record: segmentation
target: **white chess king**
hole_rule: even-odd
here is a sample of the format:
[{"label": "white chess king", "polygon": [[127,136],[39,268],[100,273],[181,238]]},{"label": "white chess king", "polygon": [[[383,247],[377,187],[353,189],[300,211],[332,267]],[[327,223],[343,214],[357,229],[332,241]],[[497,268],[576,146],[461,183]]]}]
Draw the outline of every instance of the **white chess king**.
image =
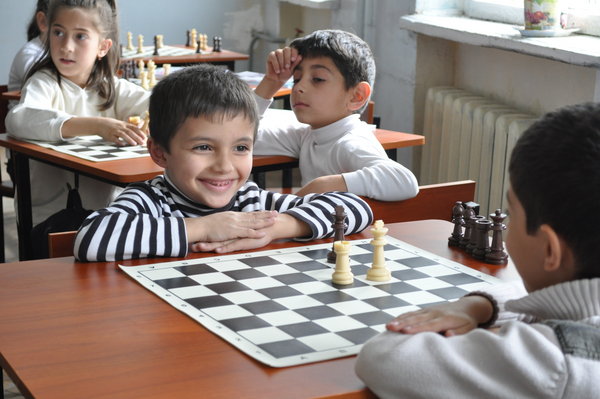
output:
[{"label": "white chess king", "polygon": [[382,282],[387,281],[391,279],[391,273],[386,267],[385,263],[384,248],[386,242],[384,238],[388,230],[384,225],[382,220],[376,220],[370,231],[375,238],[370,242],[373,247],[373,261],[372,266],[368,271],[366,275],[367,280]]}]

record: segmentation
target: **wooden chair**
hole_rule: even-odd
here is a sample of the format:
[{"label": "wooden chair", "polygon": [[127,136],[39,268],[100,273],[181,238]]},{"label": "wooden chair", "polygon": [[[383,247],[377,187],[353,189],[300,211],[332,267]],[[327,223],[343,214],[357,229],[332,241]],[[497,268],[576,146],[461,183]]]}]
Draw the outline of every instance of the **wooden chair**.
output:
[{"label": "wooden chair", "polygon": [[75,238],[77,231],[65,231],[67,232],[48,233],[48,243],[49,257],[52,258],[60,257],[73,256],[73,250]]},{"label": "wooden chair", "polygon": [[[10,179],[3,179],[0,172],[0,216],[2,219],[0,225],[0,262],[5,262],[4,233],[3,206],[2,201],[3,197],[14,198],[14,188],[13,183]],[[8,112],[8,99],[1,96],[1,94],[7,91],[7,85],[0,85],[0,132],[5,134],[6,130],[4,121]]]},{"label": "wooden chair", "polygon": [[407,200],[387,202],[364,198],[369,204],[374,214],[374,220],[380,219],[387,223],[402,222],[431,219],[451,220],[452,214],[452,208],[457,200],[465,202],[474,200],[476,182],[469,180],[444,183],[420,186],[418,196]]}]

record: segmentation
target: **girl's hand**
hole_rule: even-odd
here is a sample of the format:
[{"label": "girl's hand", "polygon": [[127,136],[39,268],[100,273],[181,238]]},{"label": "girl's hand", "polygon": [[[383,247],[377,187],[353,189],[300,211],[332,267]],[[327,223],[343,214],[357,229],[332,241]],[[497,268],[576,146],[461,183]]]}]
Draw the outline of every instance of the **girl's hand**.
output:
[{"label": "girl's hand", "polygon": [[120,146],[131,145],[145,145],[147,137],[140,126],[132,123],[121,121],[111,118],[102,118],[99,124],[99,135],[103,137],[106,140],[114,143]]}]

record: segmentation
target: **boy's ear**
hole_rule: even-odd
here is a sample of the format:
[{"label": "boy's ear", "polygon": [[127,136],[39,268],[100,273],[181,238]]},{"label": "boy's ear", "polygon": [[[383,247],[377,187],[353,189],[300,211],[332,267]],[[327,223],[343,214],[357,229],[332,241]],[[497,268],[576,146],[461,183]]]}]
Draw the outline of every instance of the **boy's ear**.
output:
[{"label": "boy's ear", "polygon": [[166,169],[167,164],[165,155],[166,151],[159,144],[155,143],[151,136],[147,141],[147,147],[150,155],[153,161],[158,165]]},{"label": "boy's ear", "polygon": [[544,263],[543,267],[546,272],[560,272],[566,276],[568,276],[572,273],[574,273],[574,261],[571,250],[567,244],[556,232],[549,224],[544,224],[540,226],[538,233],[542,235],[544,239],[545,245]]},{"label": "boy's ear", "polygon": [[353,112],[359,110],[365,103],[370,97],[371,93],[371,87],[369,83],[364,81],[358,83],[355,87],[351,89],[352,91],[352,96],[348,106],[349,110]]},{"label": "boy's ear", "polygon": [[102,40],[99,45],[98,56],[98,58],[101,58],[105,56],[108,52],[112,46],[113,43],[112,40],[107,38]]}]

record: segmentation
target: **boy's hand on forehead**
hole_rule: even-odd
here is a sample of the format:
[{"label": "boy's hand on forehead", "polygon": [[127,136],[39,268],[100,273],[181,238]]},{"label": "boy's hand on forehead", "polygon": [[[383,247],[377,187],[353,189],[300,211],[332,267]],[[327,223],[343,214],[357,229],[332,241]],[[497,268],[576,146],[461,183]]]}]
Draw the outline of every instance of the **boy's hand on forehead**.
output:
[{"label": "boy's hand on forehead", "polygon": [[211,251],[218,246],[217,243],[222,243],[246,238],[255,239],[260,239],[265,238],[266,234],[262,229],[272,226],[275,222],[278,213],[274,211],[244,212],[237,212],[230,211],[217,213],[199,218],[190,218],[186,219],[186,228],[188,235],[188,243],[190,243],[190,250],[196,252]]},{"label": "boy's hand on forehead", "polygon": [[269,55],[267,59],[266,71],[265,78],[284,84],[293,74],[295,67],[301,62],[302,58],[298,53],[296,48],[286,47],[285,48],[272,51]]}]

